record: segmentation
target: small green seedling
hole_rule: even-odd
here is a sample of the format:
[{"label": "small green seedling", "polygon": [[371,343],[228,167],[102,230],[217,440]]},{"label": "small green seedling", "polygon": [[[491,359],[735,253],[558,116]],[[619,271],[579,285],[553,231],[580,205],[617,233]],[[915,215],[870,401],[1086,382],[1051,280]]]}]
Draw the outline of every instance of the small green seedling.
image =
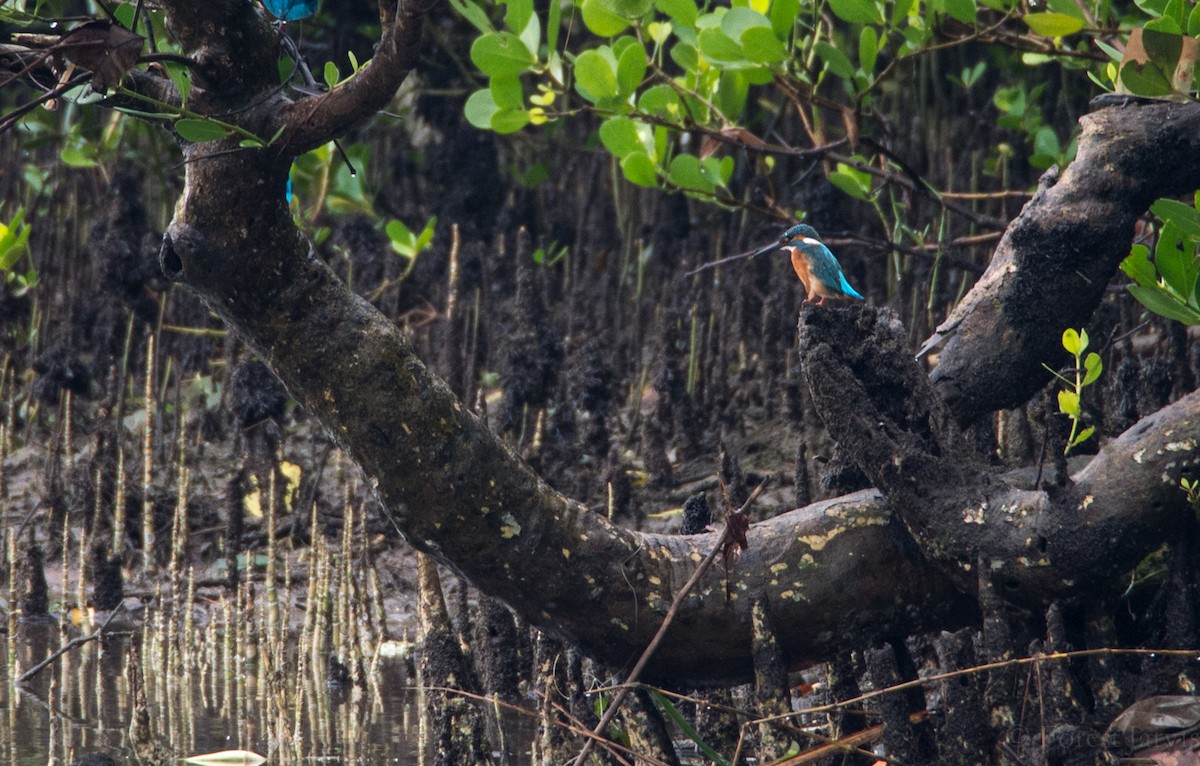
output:
[{"label": "small green seedling", "polygon": [[1187,501],[1197,515],[1200,515],[1200,479],[1194,479],[1190,480],[1185,477],[1180,479],[1180,485],[1186,495]]},{"label": "small green seedling", "polygon": [[392,219],[385,225],[385,231],[390,241],[391,246],[394,252],[408,261],[398,281],[403,281],[409,277],[413,271],[420,253],[430,247],[434,235],[438,217],[434,216],[429,219],[422,230],[418,233],[414,233],[408,226],[398,219]]},{"label": "small green seedling", "polygon": [[387,223],[385,230],[394,252],[402,257],[415,261],[418,255],[430,246],[434,235],[437,220],[436,216],[430,218],[419,233],[414,233],[408,226],[398,219],[393,219]]},{"label": "small green seedling", "polygon": [[1103,370],[1103,364],[1099,354],[1093,352],[1084,354],[1090,342],[1086,331],[1069,328],[1062,335],[1062,346],[1066,351],[1074,356],[1073,379],[1067,377],[1046,365],[1042,365],[1068,387],[1058,392],[1059,411],[1071,419],[1073,425],[1063,454],[1068,454],[1076,447],[1090,438],[1095,432],[1095,426],[1080,428],[1082,421],[1081,399],[1084,388],[1096,382]]},{"label": "small green seedling", "polygon": [[6,223],[0,220],[0,271],[4,276],[4,283],[14,296],[20,296],[37,285],[37,270],[31,264],[29,269],[23,273],[17,270],[17,264],[28,251],[28,244],[32,226],[24,222],[24,209],[18,209],[12,218]]}]

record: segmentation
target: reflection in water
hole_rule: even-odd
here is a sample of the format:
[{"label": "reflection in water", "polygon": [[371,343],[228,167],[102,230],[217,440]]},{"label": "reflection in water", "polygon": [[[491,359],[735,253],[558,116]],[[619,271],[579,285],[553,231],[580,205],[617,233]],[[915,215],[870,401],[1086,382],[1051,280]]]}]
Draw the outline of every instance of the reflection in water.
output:
[{"label": "reflection in water", "polygon": [[[328,677],[328,663],[309,663],[293,639],[269,652],[238,652],[236,648],[249,623],[213,621],[195,631],[192,651],[170,650],[175,632],[183,630],[156,614],[148,615],[144,626],[110,624],[107,637],[75,647],[21,687],[12,682],[60,646],[59,627],[49,622],[24,624],[6,638],[0,698],[0,744],[3,766],[66,766],[87,750],[105,750],[134,763],[137,752],[149,761],[174,762],[180,757],[231,749],[253,750],[281,764],[316,760],[350,764],[373,763],[424,764],[419,740],[418,694],[403,659],[373,658],[363,687]],[[130,649],[138,638],[142,641],[141,666],[145,687],[150,741],[136,748],[129,727],[136,718],[132,667],[138,655]]]}]

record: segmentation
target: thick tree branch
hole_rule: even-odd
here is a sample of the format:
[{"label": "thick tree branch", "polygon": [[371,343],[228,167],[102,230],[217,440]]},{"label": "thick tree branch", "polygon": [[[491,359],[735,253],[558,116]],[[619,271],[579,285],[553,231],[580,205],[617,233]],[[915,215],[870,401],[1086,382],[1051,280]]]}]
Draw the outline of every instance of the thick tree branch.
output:
[{"label": "thick tree branch", "polygon": [[[640,534],[620,528],[551,490],[450,393],[423,365],[394,325],[342,285],[297,237],[289,253],[256,246],[256,239],[212,241],[195,226],[176,219],[164,257],[168,270],[198,292],[263,355],[305,407],[325,424],[371,478],[380,498],[407,539],[507,603],[533,624],[575,640],[589,653],[619,666],[635,657],[652,636],[676,592],[714,541],[713,535],[682,537]],[[830,657],[852,640],[904,635],[916,630],[965,624],[975,616],[970,602],[914,548],[872,491],[806,507],[751,527],[748,549],[729,573],[711,572],[685,604],[650,669],[654,678],[699,683],[743,679],[749,674],[750,604],[754,596],[764,596],[779,627],[781,647],[793,664]],[[1155,489],[1147,504],[1129,503],[1087,516],[1103,520],[1103,534],[1135,541],[1114,555],[1107,547],[1067,550],[1067,520],[1055,515],[1032,526],[1048,501],[1042,493],[1023,494],[986,475],[937,495],[934,483],[899,489],[918,499],[931,492],[940,502],[936,523],[959,528],[978,516],[1003,534],[1000,543],[978,549],[995,563],[1016,567],[1013,577],[1031,592],[1051,582],[1058,594],[1072,592],[1068,578],[1127,566],[1132,548],[1170,533],[1165,521],[1181,504],[1156,486],[1163,464],[1135,461],[1123,441],[1106,459],[1123,469],[1108,481]],[[1181,408],[1169,411],[1140,437],[1165,443],[1200,428]],[[863,427],[911,444],[916,455],[924,444],[906,434],[934,421],[914,410],[892,425]],[[1026,565],[1034,532],[1048,537],[1046,555]],[[848,449],[881,456],[894,447],[847,441]],[[1062,508],[1081,506],[1083,498],[1062,502]],[[898,487],[905,475],[901,469],[889,483]],[[213,232],[238,231],[226,221]],[[980,497],[994,504],[978,511]]]},{"label": "thick tree branch", "polygon": [[966,590],[978,583],[977,562],[984,561],[990,578],[1007,599],[1040,606],[1057,599],[1071,598],[1082,583],[1093,584],[1129,570],[1151,549],[1180,529],[1190,512],[1179,478],[1196,475],[1200,457],[1200,391],[1143,420],[1121,437],[1106,444],[1070,486],[1040,489],[988,471],[961,438],[938,393],[905,351],[906,333],[889,311],[866,307],[832,311],[806,310],[801,315],[800,343],[803,368],[818,411],[835,439],[889,501],[889,505],[919,541],[920,547]]},{"label": "thick tree branch", "polygon": [[421,26],[424,16],[439,0],[380,0],[380,14],[383,32],[372,59],[353,77],[341,86],[318,96],[310,96],[286,107],[279,116],[286,129],[282,138],[281,151],[296,156],[336,138],[385,107],[416,63],[421,37]]},{"label": "thick tree branch", "polygon": [[[203,153],[190,145],[186,190],[167,233],[161,260],[166,273],[193,289],[268,362],[296,397],[360,464],[404,537],[503,601],[535,625],[566,636],[597,657],[618,666],[635,659],[654,634],[678,589],[715,541],[714,535],[680,537],[641,534],[621,529],[552,490],[428,371],[398,328],[338,281],[295,228],[282,197],[287,155],[372,111],[412,62],[418,5],[382,13],[387,34],[360,85],[349,84],[286,112],[296,129],[283,156],[265,152]],[[652,679],[700,684],[749,678],[751,603],[758,598],[767,604],[784,653],[793,664],[825,659],[856,643],[969,623],[975,617],[973,604],[957,587],[966,553],[979,553],[1026,601],[1075,592],[1079,578],[1118,571],[1139,551],[1166,536],[1182,501],[1158,484],[1167,464],[1145,455],[1175,455],[1167,445],[1196,438],[1184,405],[1139,430],[1139,441],[1110,444],[1112,473],[1080,480],[1080,494],[1117,482],[1146,501],[1105,507],[1083,494],[1057,497],[1018,488],[964,460],[951,419],[906,351],[878,329],[889,323],[876,313],[827,310],[816,315],[831,322],[854,316],[839,347],[810,334],[803,345],[815,393],[835,384],[844,402],[863,404],[861,420],[818,398],[833,433],[863,463],[920,543],[931,551],[932,564],[871,491],[802,508],[750,528],[748,549],[729,572],[710,571],[683,605],[649,672]],[[235,101],[258,98],[270,79],[225,60],[235,33],[222,31],[195,51],[209,82],[232,81]],[[1036,220],[1055,220],[1055,213],[1036,209],[1056,199],[1044,193],[1024,214]],[[1087,505],[1089,534],[1072,537],[1071,524]],[[319,102],[336,113],[329,122],[307,109]],[[1009,235],[1007,247],[1036,247],[1027,237]],[[996,542],[974,538],[974,526],[996,532]],[[1114,552],[1096,541],[1118,539]]]},{"label": "thick tree branch", "polygon": [[1061,357],[1060,338],[1064,329],[1087,323],[1121,260],[1128,254],[1135,221],[1157,197],[1192,194],[1200,177],[1200,102],[1138,104],[1104,109],[1084,117],[1077,158],[1060,176],[1052,170],[1043,177],[1041,188],[1004,235],[986,272],[926,345],[946,342],[931,377],[957,416],[967,421],[985,413],[1022,404],[1049,379],[1041,364]]},{"label": "thick tree branch", "polygon": [[[554,492],[478,420],[416,358],[407,340],[392,323],[352,293],[315,257],[261,251],[245,242],[239,249],[213,242],[179,220],[171,226],[164,260],[169,270],[193,288],[258,350],[294,393],[363,467],[400,530],[413,545],[454,568],[491,595],[504,600],[530,622],[581,643],[589,653],[617,665],[636,658],[655,631],[674,594],[715,541],[714,534],[684,537],[639,534],[615,527],[598,515]],[[726,600],[725,572],[711,571],[684,605],[650,672],[653,678],[709,682],[744,678],[749,672],[750,597],[766,593],[777,623],[793,628],[782,642],[792,659],[812,661],[839,650],[850,635],[903,635],[921,626],[966,621],[974,614],[948,581],[930,569],[883,512],[875,493],[866,492],[813,506],[751,528],[749,547],[729,574],[732,600]],[[908,598],[898,602],[893,588],[898,581],[908,584]]]}]

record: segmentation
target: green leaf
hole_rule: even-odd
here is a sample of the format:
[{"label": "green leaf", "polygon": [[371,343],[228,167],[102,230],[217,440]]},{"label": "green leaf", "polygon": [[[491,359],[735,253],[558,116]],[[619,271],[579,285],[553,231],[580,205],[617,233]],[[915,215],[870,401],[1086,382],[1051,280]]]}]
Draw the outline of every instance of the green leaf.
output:
[{"label": "green leaf", "polygon": [[1173,92],[1170,81],[1164,76],[1161,71],[1151,64],[1140,65],[1132,63],[1128,63],[1119,68],[1118,83],[1123,86],[1126,92],[1137,95],[1152,97],[1169,95]]},{"label": "green leaf", "polygon": [[620,54],[618,60],[617,75],[618,89],[622,95],[634,93],[644,78],[648,67],[648,60],[645,50],[640,42],[634,41],[632,45],[627,46]]},{"label": "green leaf", "polygon": [[1054,129],[1047,126],[1044,126],[1038,130],[1034,137],[1034,149],[1035,153],[1044,155],[1057,159],[1061,152],[1061,148],[1058,137]]},{"label": "green leaf", "polygon": [[865,201],[870,201],[869,192],[863,188],[856,177],[848,173],[835,171],[829,174],[829,181],[836,187],[853,198]]},{"label": "green leaf", "polygon": [[737,120],[744,111],[749,92],[749,83],[744,73],[736,69],[728,69],[720,73],[716,98],[717,104],[724,116],[731,120]]},{"label": "green leaf", "polygon": [[1184,5],[1183,0],[1168,0],[1162,14],[1164,18],[1169,19],[1175,23],[1179,33],[1182,33],[1183,24],[1185,23]]},{"label": "green leaf", "polygon": [[512,31],[518,33],[526,28],[530,18],[534,16],[534,6],[532,0],[505,0],[506,10],[504,20],[505,25]]},{"label": "green leaf", "polygon": [[500,76],[491,78],[489,88],[495,105],[501,109],[519,110],[524,108],[524,98],[523,87],[518,76]]},{"label": "green leaf", "polygon": [[323,79],[329,89],[333,89],[340,80],[340,74],[337,65],[331,61],[327,61],[323,68]]},{"label": "green leaf", "polygon": [[494,32],[478,37],[472,45],[470,55],[472,61],[480,71],[491,77],[516,76],[526,71],[536,64],[536,60],[518,36],[509,32]]},{"label": "green leaf", "polygon": [[815,47],[818,55],[832,72],[839,77],[848,80],[853,78],[855,70],[848,57],[841,51],[825,41],[818,41]]},{"label": "green leaf", "polygon": [[576,87],[583,96],[594,102],[600,99],[614,97],[620,94],[616,74],[608,59],[597,50],[592,49],[583,52],[577,57],[575,67]]},{"label": "green leaf", "polygon": [[509,134],[519,131],[529,123],[530,117],[527,110],[500,109],[491,116],[490,126],[493,131],[499,134]]},{"label": "green leaf", "polygon": [[1173,199],[1164,198],[1158,200],[1150,206],[1150,211],[1163,221],[1172,223],[1184,234],[1189,237],[1200,239],[1200,213],[1195,208]]},{"label": "green leaf", "polygon": [[670,50],[670,56],[673,62],[685,71],[692,72],[699,68],[699,56],[695,46],[689,43],[681,42],[674,45]]},{"label": "green leaf", "polygon": [[172,61],[161,62],[166,69],[167,73],[179,94],[181,100],[181,104],[186,107],[190,95],[191,87],[190,75],[187,67],[179,63]]},{"label": "green leaf", "polygon": [[199,143],[209,141],[219,140],[231,135],[231,130],[211,120],[187,118],[181,118],[175,122],[174,127],[181,138],[192,143]]},{"label": "green leaf", "polygon": [[1079,397],[1074,391],[1064,390],[1060,390],[1057,395],[1060,412],[1076,419],[1081,415]]},{"label": "green leaf", "polygon": [[909,30],[916,31],[912,25],[906,25],[907,20],[916,0],[896,0],[890,14],[890,22],[893,27],[903,27]]},{"label": "green leaf", "polygon": [[389,239],[393,251],[401,255],[410,256],[414,254],[415,237],[409,228],[401,220],[391,219],[384,228]]},{"label": "green leaf", "polygon": [[640,111],[664,120],[678,123],[683,115],[683,105],[673,88],[664,84],[659,84],[653,86],[642,93],[638,101],[638,107]]},{"label": "green leaf", "polygon": [[655,164],[648,154],[641,152],[635,152],[623,158],[620,163],[623,174],[630,182],[643,187],[655,188],[658,184]]},{"label": "green leaf", "polygon": [[719,28],[707,28],[700,31],[698,37],[698,46],[701,53],[712,62],[723,63],[732,63],[744,60],[742,48],[738,43],[730,38]]},{"label": "green leaf", "polygon": [[1067,328],[1062,335],[1062,345],[1065,350],[1075,356],[1078,356],[1086,346],[1086,342],[1081,337],[1078,331],[1073,328]]},{"label": "green leaf", "polygon": [[782,41],[786,41],[790,35],[799,12],[799,0],[772,0],[768,15],[770,19],[772,28],[778,38]]},{"label": "green leaf", "polygon": [[615,15],[624,19],[633,20],[639,19],[651,11],[653,4],[653,0],[600,0],[606,10]]},{"label": "green leaf", "polygon": [[615,116],[606,120],[600,125],[599,134],[602,143],[609,152],[618,158],[622,159],[635,152],[647,153],[647,147],[640,134],[639,125],[629,118],[622,116]]},{"label": "green leaf", "polygon": [[1089,439],[1095,433],[1095,426],[1088,426],[1079,433],[1069,446],[1070,447],[1075,447]]},{"label": "green leaf", "polygon": [[715,186],[702,172],[700,161],[696,156],[689,154],[679,154],[672,159],[668,169],[668,180],[680,188],[710,193],[715,190]]},{"label": "green leaf", "polygon": [[431,243],[436,230],[437,216],[432,216],[427,222],[421,233],[417,237],[415,245],[418,252],[425,249]]},{"label": "green leaf", "polygon": [[830,0],[829,5],[834,14],[846,22],[858,24],[883,24],[882,10],[874,0]]},{"label": "green leaf", "polygon": [[59,154],[60,161],[69,167],[80,168],[94,167],[98,165],[95,155],[95,151],[90,147],[81,143],[75,142],[64,145]]},{"label": "green leaf", "polygon": [[1173,222],[1165,224],[1159,238],[1155,253],[1155,265],[1165,284],[1181,298],[1185,300],[1192,295],[1197,279],[1197,269],[1194,244],[1182,242],[1184,236]]},{"label": "green leaf", "polygon": [[699,15],[699,12],[694,0],[654,0],[655,7],[676,23],[693,28]]},{"label": "green leaf", "polygon": [[[1152,29],[1148,24],[1145,28],[1133,30],[1127,42],[1118,76],[1118,84],[1127,92],[1137,95],[1155,97],[1168,96],[1175,92],[1174,77],[1184,46],[1182,35]],[[1189,51],[1194,52],[1194,44],[1189,44]]]},{"label": "green leaf", "polygon": [[726,156],[721,158],[709,157],[701,161],[701,171],[704,175],[714,186],[725,187],[731,177],[734,166],[734,161],[732,157]]},{"label": "green leaf", "polygon": [[1122,52],[1111,45],[1101,40],[1097,39],[1093,41],[1113,62],[1120,62],[1122,58]]},{"label": "green leaf", "polygon": [[583,0],[581,8],[584,23],[591,32],[602,37],[611,37],[623,31],[630,24],[626,19],[608,9],[602,0]]},{"label": "green leaf", "polygon": [[1160,62],[1164,67],[1168,65],[1172,66],[1178,62],[1183,44],[1182,35],[1178,32],[1148,31],[1143,27],[1142,34],[1142,45],[1152,61]]},{"label": "green leaf", "polygon": [[562,5],[557,2],[552,2],[547,5],[549,5],[546,34],[547,34],[547,46],[552,55],[557,55],[557,40],[561,25]]},{"label": "green leaf", "polygon": [[1074,34],[1082,30],[1085,25],[1082,19],[1062,13],[1050,12],[1036,12],[1027,14],[1023,17],[1024,21],[1034,33],[1047,37],[1058,38]]},{"label": "green leaf", "polygon": [[671,702],[658,690],[651,688],[647,688],[656,703],[666,715],[687,737],[693,741],[705,756],[711,760],[718,766],[731,766],[728,760],[702,740],[698,733]]},{"label": "green leaf", "polygon": [[491,118],[499,109],[489,89],[482,89],[474,92],[467,100],[464,107],[464,115],[470,124],[477,128],[484,130],[491,130]]},{"label": "green leaf", "polygon": [[1153,313],[1190,325],[1200,325],[1200,312],[1184,304],[1177,298],[1161,288],[1155,287],[1144,287],[1140,285],[1129,285],[1127,288],[1142,305]]},{"label": "green leaf", "polygon": [[1087,355],[1084,362],[1085,375],[1082,381],[1082,386],[1087,386],[1092,384],[1101,376],[1103,369],[1103,364],[1099,354],[1092,352]]},{"label": "green leaf", "polygon": [[722,16],[720,22],[721,31],[732,40],[736,41],[740,40],[743,33],[748,30],[757,27],[761,27],[765,29],[770,29],[770,23],[766,16],[748,7],[734,7]]},{"label": "green leaf", "polygon": [[15,266],[26,249],[31,230],[29,225],[24,224],[24,209],[18,209],[13,218],[6,224],[0,222],[0,270],[7,272]]},{"label": "green leaf", "polygon": [[780,41],[772,29],[765,27],[757,27],[746,30],[741,36],[740,40],[746,58],[757,63],[769,65],[785,61],[788,57],[788,51]]},{"label": "green leaf", "polygon": [[1125,258],[1120,265],[1122,270],[1139,285],[1148,288],[1157,286],[1157,274],[1153,265],[1149,260],[1149,249],[1144,245],[1139,244],[1132,247],[1130,255]]},{"label": "green leaf", "polygon": [[974,0],[944,0],[943,5],[944,11],[953,18],[965,24],[971,24],[975,23],[977,8]]},{"label": "green leaf", "polygon": [[493,28],[486,12],[477,3],[472,0],[450,0],[451,7],[473,25],[482,34],[486,34],[492,32]]},{"label": "green leaf", "polygon": [[878,34],[873,26],[864,26],[860,32],[858,53],[861,70],[869,75],[874,71],[877,60],[878,50]]},{"label": "green leaf", "polygon": [[531,14],[526,25],[519,34],[521,40],[528,50],[535,53],[538,51],[541,38],[541,33],[540,20],[537,14]]}]

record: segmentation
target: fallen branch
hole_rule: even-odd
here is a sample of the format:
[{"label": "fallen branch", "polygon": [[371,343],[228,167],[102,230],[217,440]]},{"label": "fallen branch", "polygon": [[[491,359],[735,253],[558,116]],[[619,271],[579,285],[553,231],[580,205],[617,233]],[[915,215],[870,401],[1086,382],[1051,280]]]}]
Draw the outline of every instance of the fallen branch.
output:
[{"label": "fallen branch", "polygon": [[119,605],[109,616],[103,624],[92,633],[74,638],[20,676],[17,680],[18,685],[26,683],[68,651],[102,637],[106,629],[117,614],[123,611],[123,605]]}]

